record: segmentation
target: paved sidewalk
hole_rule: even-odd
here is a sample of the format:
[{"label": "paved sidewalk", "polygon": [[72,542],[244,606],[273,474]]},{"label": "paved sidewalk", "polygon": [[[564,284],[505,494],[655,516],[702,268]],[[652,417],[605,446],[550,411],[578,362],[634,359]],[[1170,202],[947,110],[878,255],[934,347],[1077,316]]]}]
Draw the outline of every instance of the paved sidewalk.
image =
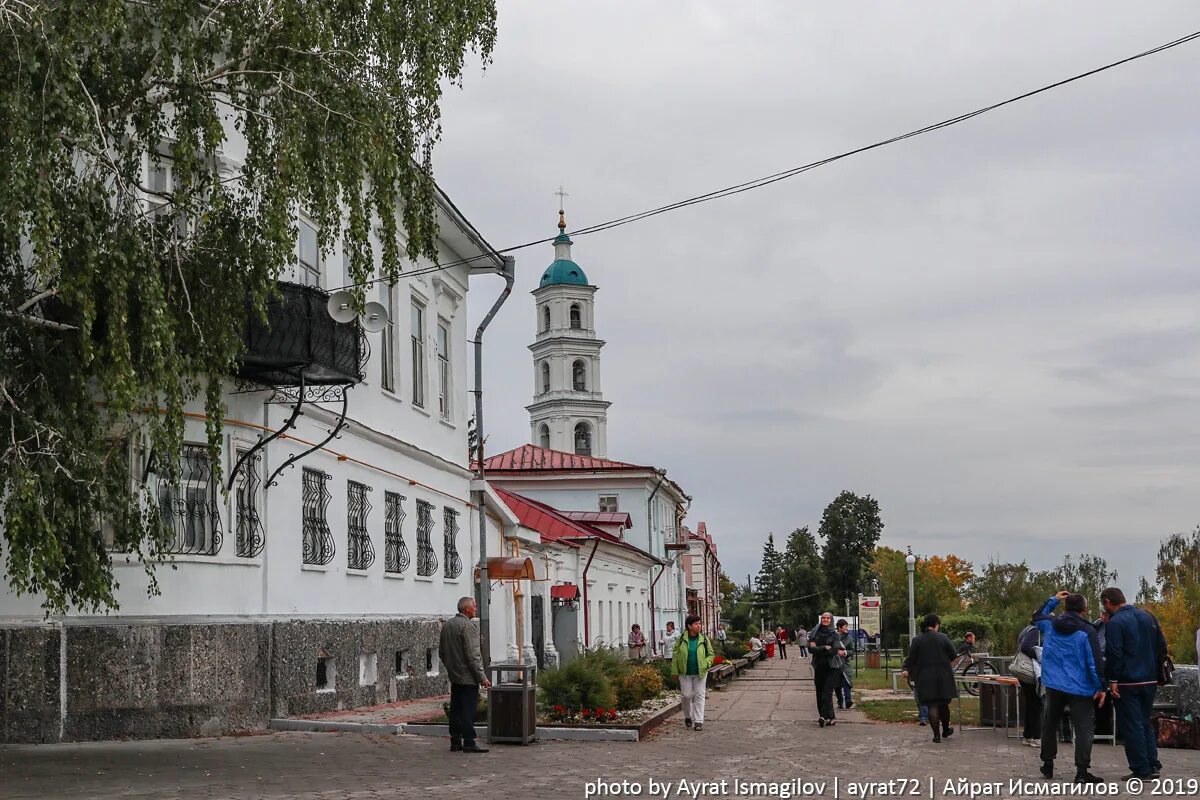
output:
[{"label": "paved sidewalk", "polygon": [[293,716],[289,719],[306,720],[319,720],[325,722],[355,723],[383,725],[425,721],[444,714],[443,703],[449,702],[449,695],[438,696],[367,707]]},{"label": "paved sidewalk", "polygon": [[[486,798],[490,800],[584,800],[588,781],[636,781],[644,791],[650,781],[709,780],[840,781],[840,798],[851,796],[845,780],[919,779],[920,796],[928,798],[927,779],[936,778],[938,800],[946,779],[1007,782],[1009,778],[1037,779],[1037,752],[989,731],[964,732],[937,746],[929,740],[928,729],[910,725],[870,723],[854,709],[839,716],[839,726],[819,729],[807,661],[791,659],[763,663],[720,692],[710,692],[704,732],[687,731],[677,716],[641,743],[545,742],[526,747],[496,746],[487,755],[450,754],[446,739],[400,735],[280,733],[220,739],[0,747],[0,799],[67,798],[78,800],[121,798],[283,798],[303,800],[358,800],[362,798]],[[1126,772],[1122,749],[1100,744],[1094,750],[1093,771],[1114,781]],[[1163,750],[1161,757],[1169,777],[1196,777],[1200,762],[1195,751]],[[1069,779],[1072,772],[1070,752],[1059,754],[1059,772]],[[809,794],[833,799],[831,783]],[[674,791],[668,800],[688,800]]]}]

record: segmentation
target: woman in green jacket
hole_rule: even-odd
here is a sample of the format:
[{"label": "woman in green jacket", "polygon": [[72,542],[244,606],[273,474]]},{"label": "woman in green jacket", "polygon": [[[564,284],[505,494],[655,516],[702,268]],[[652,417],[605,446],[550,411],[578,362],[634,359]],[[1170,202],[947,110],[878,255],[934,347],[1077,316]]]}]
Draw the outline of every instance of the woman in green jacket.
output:
[{"label": "woman in green jacket", "polygon": [[677,639],[672,656],[672,674],[677,675],[680,683],[685,725],[697,731],[702,730],[705,703],[706,677],[715,657],[715,648],[707,636],[701,632],[701,618],[695,614],[686,616],[684,634]]}]

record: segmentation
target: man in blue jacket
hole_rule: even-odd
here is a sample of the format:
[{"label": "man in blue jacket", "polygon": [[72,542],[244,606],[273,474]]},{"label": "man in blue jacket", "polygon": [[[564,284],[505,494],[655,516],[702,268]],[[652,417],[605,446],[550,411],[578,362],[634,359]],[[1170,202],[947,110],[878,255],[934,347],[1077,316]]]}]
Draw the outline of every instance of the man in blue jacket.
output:
[{"label": "man in blue jacket", "polygon": [[[1046,692],[1046,701],[1042,719],[1041,758],[1041,774],[1047,778],[1053,777],[1053,765],[1057,752],[1056,732],[1065,709],[1069,709],[1074,729],[1076,783],[1102,783],[1102,779],[1089,772],[1095,724],[1093,700],[1099,701],[1102,707],[1105,695],[1101,669],[1102,659],[1095,629],[1085,617],[1087,601],[1080,595],[1061,591],[1046,602],[1035,622],[1043,637],[1042,666],[1042,682]],[[1052,613],[1061,602],[1067,612],[1053,618]]]},{"label": "man in blue jacket", "polygon": [[1158,760],[1156,736],[1150,720],[1156,693],[1160,665],[1166,657],[1167,645],[1160,627],[1154,617],[1146,611],[1128,604],[1120,588],[1110,587],[1101,592],[1101,602],[1110,618],[1106,626],[1106,673],[1112,695],[1116,700],[1117,725],[1122,737],[1131,773],[1126,778],[1148,778],[1159,774],[1162,765]]}]

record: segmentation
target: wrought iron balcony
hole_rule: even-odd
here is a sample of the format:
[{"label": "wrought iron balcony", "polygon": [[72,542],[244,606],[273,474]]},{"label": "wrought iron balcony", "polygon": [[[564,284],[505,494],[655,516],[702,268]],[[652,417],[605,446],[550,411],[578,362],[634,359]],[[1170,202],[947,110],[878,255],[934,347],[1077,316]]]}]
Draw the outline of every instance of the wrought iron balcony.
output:
[{"label": "wrought iron balcony", "polygon": [[243,336],[245,347],[235,372],[238,378],[254,384],[273,387],[354,386],[363,380],[367,352],[366,341],[359,322],[339,323],[330,316],[327,309],[329,294],[319,288],[280,281],[279,296],[267,303],[265,320],[254,315],[247,321]]}]

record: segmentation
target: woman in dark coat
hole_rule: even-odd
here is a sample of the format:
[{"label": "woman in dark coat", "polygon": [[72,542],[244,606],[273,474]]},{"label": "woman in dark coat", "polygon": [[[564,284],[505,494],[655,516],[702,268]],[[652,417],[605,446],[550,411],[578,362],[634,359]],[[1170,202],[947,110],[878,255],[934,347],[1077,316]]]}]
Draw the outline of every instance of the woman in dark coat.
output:
[{"label": "woman in dark coat", "polygon": [[916,688],[918,701],[928,707],[934,742],[940,742],[943,736],[948,737],[954,732],[950,725],[950,700],[959,696],[951,664],[956,656],[956,650],[949,637],[939,631],[940,619],[936,614],[929,614],[924,620],[922,626],[923,632],[912,641],[908,657],[904,663],[904,674],[910,676]]},{"label": "woman in dark coat", "polygon": [[813,656],[812,664],[819,716],[819,725],[822,727],[835,725],[836,721],[833,703],[833,694],[839,683],[842,674],[841,667],[846,652],[833,624],[833,614],[826,612],[821,616],[819,625],[809,635],[809,649]]}]

